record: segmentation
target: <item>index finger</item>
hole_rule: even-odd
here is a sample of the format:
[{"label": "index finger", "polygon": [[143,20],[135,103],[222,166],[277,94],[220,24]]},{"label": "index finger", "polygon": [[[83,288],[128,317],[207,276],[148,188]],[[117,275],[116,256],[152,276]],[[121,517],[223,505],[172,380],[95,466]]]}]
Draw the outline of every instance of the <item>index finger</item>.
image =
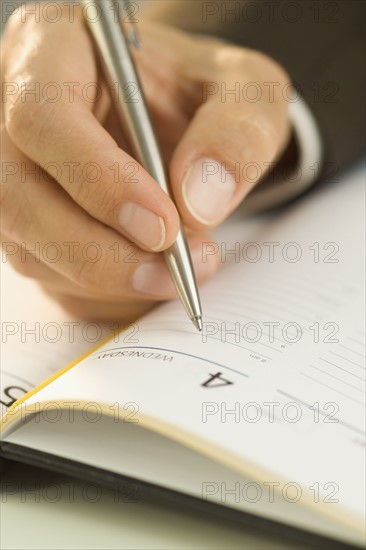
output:
[{"label": "index finger", "polygon": [[[10,36],[16,35],[17,41],[21,46],[7,49],[6,64],[6,81],[15,84],[14,92],[6,101],[4,107],[6,128],[12,140],[21,151],[48,172],[84,210],[96,219],[118,231],[146,250],[159,251],[168,247],[174,242],[179,226],[179,218],[174,204],[153,178],[134,159],[121,149],[96,118],[94,110],[98,102],[97,96],[91,102],[79,91],[88,86],[98,90],[97,72],[89,37],[82,23],[79,11],[73,23],[64,15],[57,23],[29,20],[25,23],[17,22],[12,24]],[[49,97],[37,92],[51,89],[50,82],[58,95]],[[70,82],[74,84],[74,94],[70,97]]]}]

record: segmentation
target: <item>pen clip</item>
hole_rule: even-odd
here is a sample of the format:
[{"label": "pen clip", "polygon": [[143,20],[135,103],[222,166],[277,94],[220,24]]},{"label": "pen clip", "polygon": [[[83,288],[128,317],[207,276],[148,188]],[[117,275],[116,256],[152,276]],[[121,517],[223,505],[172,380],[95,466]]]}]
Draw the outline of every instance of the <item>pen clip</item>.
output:
[{"label": "pen clip", "polygon": [[131,23],[132,28],[130,33],[128,37],[128,40],[129,44],[139,50],[141,46],[141,42],[139,34],[136,23]]},{"label": "pen clip", "polygon": [[134,20],[130,21],[129,18],[132,14],[129,13],[129,6],[130,2],[126,2],[126,0],[122,0],[123,6],[127,13],[126,21],[130,26],[131,24],[131,29],[129,33],[127,35],[128,44],[131,46],[135,47],[136,49],[140,49],[141,45],[140,35],[139,34],[136,21]]}]

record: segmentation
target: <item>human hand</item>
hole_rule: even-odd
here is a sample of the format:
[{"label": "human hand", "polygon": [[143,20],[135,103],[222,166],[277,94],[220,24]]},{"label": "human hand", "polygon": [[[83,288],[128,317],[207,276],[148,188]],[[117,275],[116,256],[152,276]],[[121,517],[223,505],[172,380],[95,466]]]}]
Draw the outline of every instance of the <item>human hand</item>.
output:
[{"label": "human hand", "polygon": [[[175,205],[143,168],[134,160],[116,123],[111,99],[95,59],[93,46],[82,19],[81,9],[75,9],[73,22],[64,6],[62,18],[56,23],[50,23],[51,14],[37,22],[29,12],[22,23],[20,9],[11,19],[2,44],[3,87],[2,140],[3,175],[2,194],[2,239],[7,257],[18,271],[35,279],[72,314],[86,319],[103,320],[130,320],[140,315],[156,301],[174,298],[175,290],[160,252],[173,244],[179,225],[179,217]],[[147,22],[139,24],[143,47],[135,55],[142,82],[167,166],[177,207],[189,234],[189,241],[198,281],[204,281],[216,271],[218,263],[216,256],[202,257],[202,246],[209,241],[207,230],[223,221],[239,204],[285,147],[289,132],[286,102],[276,88],[271,102],[268,97],[252,103],[237,100],[234,93],[222,96],[221,89],[232,90],[237,84],[274,82],[285,83],[289,80],[284,71],[269,58],[256,52],[186,34],[165,26]],[[244,168],[255,161],[262,169],[257,178],[246,179]]]}]

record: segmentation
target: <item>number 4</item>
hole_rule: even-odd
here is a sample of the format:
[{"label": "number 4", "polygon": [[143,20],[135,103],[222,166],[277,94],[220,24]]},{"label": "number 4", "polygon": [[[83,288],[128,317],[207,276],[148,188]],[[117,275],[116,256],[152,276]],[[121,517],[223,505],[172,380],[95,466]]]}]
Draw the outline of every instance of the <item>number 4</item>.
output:
[{"label": "number 4", "polygon": [[223,374],[220,372],[215,373],[217,374],[211,374],[210,372],[210,378],[200,385],[203,387],[217,387],[234,384],[234,383],[226,379],[221,376]]}]

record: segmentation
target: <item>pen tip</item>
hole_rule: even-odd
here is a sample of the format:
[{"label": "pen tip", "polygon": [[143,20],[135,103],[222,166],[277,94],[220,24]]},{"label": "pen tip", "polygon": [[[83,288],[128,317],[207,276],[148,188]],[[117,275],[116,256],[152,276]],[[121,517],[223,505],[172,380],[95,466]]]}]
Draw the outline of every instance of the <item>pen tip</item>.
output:
[{"label": "pen tip", "polygon": [[202,331],[203,326],[202,323],[202,317],[200,316],[193,316],[191,320],[198,331]]}]

